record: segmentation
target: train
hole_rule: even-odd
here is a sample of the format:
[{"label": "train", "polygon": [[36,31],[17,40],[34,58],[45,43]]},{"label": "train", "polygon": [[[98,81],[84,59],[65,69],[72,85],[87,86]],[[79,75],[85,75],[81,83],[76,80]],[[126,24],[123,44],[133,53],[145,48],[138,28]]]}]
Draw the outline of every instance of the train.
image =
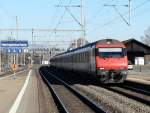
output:
[{"label": "train", "polygon": [[123,83],[127,77],[128,63],[127,53],[125,45],[121,42],[115,39],[102,39],[95,42],[91,43],[90,43],[84,46],[71,50],[59,54],[50,59],[50,66],[52,66],[58,68],[64,69],[69,71],[73,71],[77,72],[84,73],[84,75],[93,77],[100,81],[102,83]]}]

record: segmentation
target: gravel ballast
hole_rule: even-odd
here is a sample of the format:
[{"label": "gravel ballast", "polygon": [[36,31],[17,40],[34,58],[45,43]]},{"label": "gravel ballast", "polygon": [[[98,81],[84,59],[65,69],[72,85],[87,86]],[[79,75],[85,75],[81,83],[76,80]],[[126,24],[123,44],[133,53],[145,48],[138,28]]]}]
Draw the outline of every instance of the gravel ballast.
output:
[{"label": "gravel ballast", "polygon": [[74,84],[75,88],[76,89],[86,96],[91,99],[104,109],[106,112],[110,113],[114,112],[112,113],[150,113],[150,107],[134,100],[128,98],[119,94],[115,93],[104,88],[92,85],[85,86],[85,85],[76,84],[75,86]]}]

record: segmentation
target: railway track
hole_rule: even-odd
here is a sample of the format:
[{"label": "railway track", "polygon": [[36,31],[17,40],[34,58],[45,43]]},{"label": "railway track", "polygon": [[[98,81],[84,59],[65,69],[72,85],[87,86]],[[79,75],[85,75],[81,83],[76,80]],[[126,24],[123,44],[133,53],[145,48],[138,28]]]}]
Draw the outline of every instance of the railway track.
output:
[{"label": "railway track", "polygon": [[[14,73],[13,72],[12,70],[9,70],[4,73],[0,75],[0,77],[4,77],[9,75]],[[25,69],[20,69],[22,70],[17,70],[16,73],[23,71]]]},{"label": "railway track", "polygon": [[0,74],[0,77],[4,77],[5,75],[12,74],[12,72],[13,71],[9,70],[4,73]]},{"label": "railway track", "polygon": [[142,87],[142,89],[138,87],[134,87],[131,85],[125,83],[125,84],[113,86],[107,86],[101,85],[99,86],[105,88],[109,90],[117,93],[127,97],[129,98],[137,101],[147,105],[150,106],[150,98],[149,94],[150,96],[150,91],[144,90]]},{"label": "railway track", "polygon": [[146,95],[150,95],[150,85],[146,84],[144,84],[136,82],[129,81],[125,81],[124,85],[122,87],[132,90],[137,91],[135,92],[139,92]]},{"label": "railway track", "polygon": [[53,74],[49,72],[48,72],[46,68],[40,68],[40,70],[39,71],[42,77],[50,89],[51,92],[55,102],[58,108],[61,113],[105,113],[105,111],[104,111],[93,102],[91,101],[87,98],[82,95],[77,91],[71,87],[66,83],[57,77]]},{"label": "railway track", "polygon": [[[149,98],[150,100],[149,93],[149,87],[142,84],[131,83],[125,82],[124,84],[120,84],[116,85],[112,84],[111,85],[101,84],[97,81],[95,79],[88,81],[90,80],[82,80],[81,74],[80,76],[78,75],[77,77],[77,73],[66,72],[62,70],[56,69],[46,68],[50,70],[48,71],[54,74],[58,77],[62,79],[74,88],[84,95],[87,95],[87,97],[94,101],[97,105],[102,106],[103,106],[103,108],[108,110],[107,112],[115,111],[122,112],[122,110],[117,108],[116,104],[112,105],[113,104],[109,104],[109,100],[106,100],[101,103],[101,100],[99,100],[99,96],[104,98],[105,100],[105,96],[101,96],[106,94],[99,92],[103,90],[100,89],[105,89],[106,93],[108,92],[106,91],[111,91],[114,96],[112,96],[112,98],[115,97],[113,98],[117,97],[115,95],[119,94],[120,95],[118,100],[112,103],[118,102],[118,106],[120,103],[122,107],[123,104],[121,103],[125,103],[125,106],[128,105],[127,102],[128,100],[130,105],[133,107],[130,108],[130,106],[129,105],[130,110],[131,108],[134,112],[141,110],[145,110],[140,112],[144,112],[147,110],[149,113]],[[123,99],[121,102],[121,97],[126,98],[130,98],[125,101]],[[139,108],[141,106],[145,106],[145,108]],[[77,85],[79,87],[76,87],[76,83],[81,85]],[[138,102],[138,105],[136,105],[136,102]],[[96,97],[95,93],[96,94],[98,95]],[[128,110],[128,106],[126,109],[127,110]],[[135,111],[132,108],[135,108]],[[128,113],[130,111],[129,109]],[[138,108],[136,109],[137,106]],[[90,90],[90,94],[89,92]],[[94,92],[95,94],[93,94]],[[113,99],[109,99],[111,100]],[[133,103],[132,101],[133,99]],[[136,110],[138,109],[140,110]],[[85,88],[86,87],[88,88]]]},{"label": "railway track", "polygon": [[[93,84],[91,85],[102,87],[116,93],[120,94],[129,98],[137,101],[147,105],[150,106],[150,89],[149,85],[146,85],[139,83],[129,81],[125,81],[125,83],[121,84],[113,85],[112,83],[111,85],[101,84],[97,81],[91,81],[86,84]],[[67,76],[63,78],[68,84],[69,82],[69,84],[74,82],[74,80],[67,77],[70,77],[68,76]],[[84,81],[83,79],[84,83],[85,85],[87,81]],[[64,73],[66,74],[65,71]],[[72,75],[75,76],[77,75]],[[76,78],[75,81],[77,80]],[[82,81],[82,80],[78,80],[81,81]],[[55,71],[54,73],[56,73]],[[81,83],[82,85],[82,82]]]}]

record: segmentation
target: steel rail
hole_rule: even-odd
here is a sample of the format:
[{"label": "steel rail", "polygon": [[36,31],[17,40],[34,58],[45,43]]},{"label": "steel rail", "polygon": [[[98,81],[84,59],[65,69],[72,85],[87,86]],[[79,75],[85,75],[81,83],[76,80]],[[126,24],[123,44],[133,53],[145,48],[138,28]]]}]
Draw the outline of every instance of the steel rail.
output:
[{"label": "steel rail", "polygon": [[130,81],[126,80],[124,84],[128,85],[129,87],[129,85],[136,88],[143,90],[144,88],[145,92],[150,92],[150,85],[146,84],[143,84],[138,82]]},{"label": "steel rail", "polygon": [[123,86],[119,86],[119,87],[130,90],[134,91],[138,93],[140,93],[144,95],[150,96],[150,91],[148,91],[142,88],[143,89],[132,86],[128,85],[121,85]]},{"label": "steel rail", "polygon": [[[150,106],[150,100],[147,100],[137,95],[135,95],[135,92],[133,92],[132,90],[130,90],[131,92],[127,92],[119,89],[117,89],[121,87],[106,87],[106,86],[100,86],[109,90],[117,93],[127,97],[129,98],[137,101],[140,102],[146,105]],[[136,93],[138,93],[136,92]],[[144,96],[144,95],[143,96]]]},{"label": "steel rail", "polygon": [[[11,69],[9,70],[4,73],[0,74],[0,78],[8,76],[9,74],[13,74],[13,71]],[[16,73],[23,71],[25,69],[20,69],[22,70],[17,70]]]},{"label": "steel rail", "polygon": [[46,78],[41,70],[39,70],[39,72],[42,77],[44,81],[47,85],[51,93],[55,103],[56,104],[58,109],[60,112],[61,113],[69,113],[61,100],[53,88],[52,86],[51,88],[51,84]]},{"label": "steel rail", "polygon": [[55,78],[56,79],[60,82],[69,90],[75,95],[83,102],[91,108],[94,112],[99,113],[107,113],[103,110],[101,109],[103,108],[101,108],[94,103],[94,102],[90,100],[86,97],[81,94],[77,91],[71,87],[66,83],[64,81],[57,77],[53,74],[46,70],[48,74]]}]

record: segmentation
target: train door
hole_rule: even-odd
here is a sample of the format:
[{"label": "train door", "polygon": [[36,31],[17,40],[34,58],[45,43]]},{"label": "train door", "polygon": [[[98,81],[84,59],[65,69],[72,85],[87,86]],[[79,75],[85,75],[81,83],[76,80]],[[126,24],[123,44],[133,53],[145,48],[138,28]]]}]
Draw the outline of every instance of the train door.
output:
[{"label": "train door", "polygon": [[95,54],[95,46],[94,44],[91,48],[90,53],[90,64],[91,72],[94,76],[96,73],[96,61],[95,57],[96,59]]}]

